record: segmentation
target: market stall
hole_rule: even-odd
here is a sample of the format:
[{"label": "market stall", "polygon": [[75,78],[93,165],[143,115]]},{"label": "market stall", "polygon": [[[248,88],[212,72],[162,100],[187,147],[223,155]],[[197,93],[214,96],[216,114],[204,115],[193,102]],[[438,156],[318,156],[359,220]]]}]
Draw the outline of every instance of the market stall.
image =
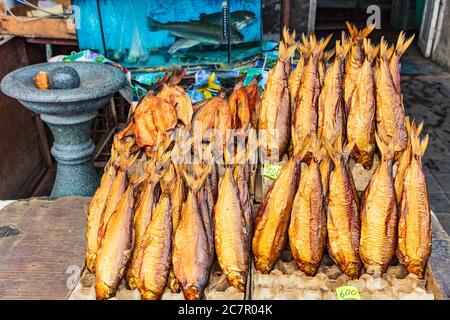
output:
[{"label": "market stall", "polygon": [[[432,210],[428,173],[424,163],[435,138],[430,132],[430,124],[408,115],[402,84],[401,61],[415,37],[400,31],[393,37],[378,36],[375,24],[361,27],[349,22],[338,34],[307,34],[280,28],[280,41],[264,41],[262,31],[262,6],[249,1],[205,2],[201,13],[189,7],[190,1],[179,1],[187,16],[177,20],[177,8],[134,0],[122,7],[113,2],[73,1],[90,18],[81,20],[82,29],[77,33],[81,51],[53,58],[47,63],[17,69],[2,79],[1,90],[40,116],[49,126],[55,139],[51,152],[58,163],[52,198],[17,201],[0,210],[0,252],[7,253],[0,258],[0,297],[21,298],[21,293],[32,299],[44,294],[47,298],[77,300],[336,300],[441,300],[450,298],[448,270],[450,239]],[[113,126],[106,129],[96,148],[90,129],[98,111],[108,105]],[[113,94],[127,102],[127,115],[118,123]],[[283,3],[282,23],[289,26],[291,13],[287,1]],[[36,275],[35,282],[18,281],[12,265],[23,271],[23,279]],[[103,161],[97,177],[92,160],[102,154]],[[55,270],[55,277],[44,275],[46,268]],[[21,212],[30,212],[26,220]]]}]

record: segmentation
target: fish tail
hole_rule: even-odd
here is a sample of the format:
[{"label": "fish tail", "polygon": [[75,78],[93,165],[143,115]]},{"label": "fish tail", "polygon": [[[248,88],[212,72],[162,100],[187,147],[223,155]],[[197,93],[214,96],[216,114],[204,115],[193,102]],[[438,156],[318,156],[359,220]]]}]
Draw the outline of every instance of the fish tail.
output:
[{"label": "fish tail", "polygon": [[350,35],[350,38],[353,39],[357,36],[357,31],[356,26],[348,21],[345,22]]},{"label": "fish tail", "polygon": [[318,46],[318,48],[320,52],[324,51],[324,50],[327,46],[331,39],[333,35],[334,34],[331,34],[326,37],[327,38],[323,38],[319,41]]},{"label": "fish tail", "polygon": [[343,47],[348,46],[350,47],[351,46],[351,42],[349,38],[348,39],[347,35],[345,31],[342,31],[341,35],[341,39],[342,45]]},{"label": "fish tail", "polygon": [[227,277],[230,284],[235,288],[241,292],[245,292],[246,278],[245,274],[244,272],[232,271],[230,271]]},{"label": "fish tail", "polygon": [[93,274],[94,272],[95,274],[95,267],[96,253],[89,253],[86,257],[86,266],[89,272]]},{"label": "fish tail", "polygon": [[391,57],[394,51],[394,47],[393,45],[389,46],[386,40],[385,40],[383,36],[380,42],[380,48],[379,50],[381,59],[390,60]]},{"label": "fish tail", "polygon": [[366,59],[370,62],[372,62],[376,57],[378,53],[380,47],[379,46],[375,46],[375,48],[371,43],[370,39],[364,38],[363,41],[364,51],[366,55]]},{"label": "fish tail", "polygon": [[311,153],[314,159],[318,162],[320,162],[322,158],[322,148],[321,150],[322,144],[320,140],[317,136],[318,135],[313,135],[310,140],[309,150]]},{"label": "fish tail", "polygon": [[291,46],[288,44],[282,41],[279,46],[279,60],[283,62],[286,62],[290,60],[295,51],[295,46]]},{"label": "fish tail", "polygon": [[382,159],[386,160],[392,158],[394,155],[394,144],[393,139],[390,140],[388,144],[387,144],[384,142],[382,140],[378,135],[379,134],[375,133],[375,137],[377,145],[380,150],[382,157]]},{"label": "fish tail", "polygon": [[401,31],[398,39],[397,42],[395,50],[397,56],[400,58],[411,44],[414,39],[415,35],[413,34],[410,38],[406,40],[405,33],[402,31]]},{"label": "fish tail", "polygon": [[189,286],[183,290],[183,293],[186,300],[200,300],[202,295],[202,290],[195,286]]},{"label": "fish tail", "polygon": [[336,58],[342,60],[344,60],[347,56],[351,46],[349,42],[343,39],[342,42],[338,40],[337,42],[336,40]]},{"label": "fish tail", "polygon": [[375,24],[371,24],[373,25],[368,26],[361,30],[359,34],[361,36],[359,37],[365,38],[369,36],[375,28]]},{"label": "fish tail", "polygon": [[148,17],[147,19],[148,27],[150,32],[155,32],[160,30],[161,24],[160,22],[152,18]]},{"label": "fish tail", "polygon": [[201,165],[193,165],[194,173],[192,176],[187,173],[187,171],[183,171],[183,175],[185,179],[187,185],[195,192],[197,192],[203,185],[208,176],[212,169],[212,165],[203,166]]},{"label": "fish tail", "polygon": [[160,299],[160,295],[156,294],[150,290],[144,290],[141,294],[142,301],[143,300],[158,300]]},{"label": "fish tail", "polygon": [[428,145],[429,137],[428,133],[425,138],[421,140],[420,138],[420,134],[423,128],[423,122],[421,122],[421,123],[417,128],[413,125],[411,129],[411,144],[413,156],[414,155],[418,157],[422,157],[424,154]]},{"label": "fish tail", "polygon": [[104,300],[108,299],[112,297],[115,291],[115,290],[110,287],[105,283],[101,280],[97,280],[95,284],[95,286],[96,296],[97,300]]},{"label": "fish tail", "polygon": [[330,142],[329,140],[325,139],[324,138],[323,142],[325,149],[329,155],[330,157],[333,161],[337,159],[337,153],[333,146]]},{"label": "fish tail", "polygon": [[294,45],[295,41],[296,34],[295,29],[292,34],[290,33],[289,32],[288,28],[285,26],[283,30],[283,39],[284,43],[290,46]]},{"label": "fish tail", "polygon": [[342,154],[347,161],[351,153],[355,146],[356,142],[355,141],[351,141],[347,143],[347,144],[343,149]]},{"label": "fish tail", "polygon": [[334,49],[333,47],[333,49],[326,51],[323,53],[323,61],[326,62],[330,60],[337,51],[337,49]]}]

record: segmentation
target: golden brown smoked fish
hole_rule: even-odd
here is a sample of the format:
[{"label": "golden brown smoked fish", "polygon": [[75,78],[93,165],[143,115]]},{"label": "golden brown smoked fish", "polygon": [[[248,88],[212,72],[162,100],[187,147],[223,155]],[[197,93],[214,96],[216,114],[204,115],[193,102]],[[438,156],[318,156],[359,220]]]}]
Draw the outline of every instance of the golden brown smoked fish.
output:
[{"label": "golden brown smoked fish", "polygon": [[214,236],[216,252],[220,267],[227,277],[229,283],[241,292],[245,292],[248,269],[249,249],[249,239],[246,219],[239,195],[239,190],[234,179],[233,174],[232,167],[227,167],[219,188],[218,197],[214,210]]},{"label": "golden brown smoked fish", "polygon": [[327,208],[328,251],[330,255],[346,275],[353,279],[358,279],[361,267],[361,261],[359,255],[360,227],[359,207],[357,195],[354,186],[352,175],[349,169],[348,164],[349,155],[355,143],[350,143],[343,148],[341,138],[338,138],[333,148],[326,140],[324,142],[328,152],[334,164],[334,169],[331,174]]},{"label": "golden brown smoked fish", "polygon": [[[184,182],[181,174],[175,167],[176,171],[176,177],[174,182],[171,188],[171,196],[172,219],[172,234],[173,238],[178,227],[181,217],[182,208],[185,198]],[[173,293],[176,293],[181,291],[180,285],[173,272],[173,268],[171,265],[168,281],[168,286]]]},{"label": "golden brown smoked fish", "polygon": [[134,187],[131,182],[126,191],[122,196],[107,226],[103,241],[98,253],[95,265],[96,275],[95,287],[97,299],[110,299],[115,293],[131,255],[131,247],[132,243],[131,234],[133,214],[134,198],[133,193]]},{"label": "golden brown smoked fish", "polygon": [[[396,174],[394,181],[394,185],[396,197],[397,205],[398,209],[400,209],[401,203],[401,199],[403,194],[404,180],[406,173],[411,161],[411,126],[416,124],[411,124],[408,117],[406,117],[405,120],[407,128],[408,134],[408,143],[406,148],[403,152],[400,158]],[[418,136],[422,130],[423,125],[420,125],[418,129]]]},{"label": "golden brown smoked fish", "polygon": [[243,80],[239,79],[235,86],[233,91],[229,98],[229,104],[232,117],[232,122],[231,124],[232,128],[240,128],[247,129],[250,125],[250,112],[248,100],[246,91],[243,85]]},{"label": "golden brown smoked fish", "polygon": [[387,144],[392,140],[394,144],[394,149],[397,157],[406,147],[407,143],[407,131],[405,123],[405,113],[401,93],[397,92],[395,85],[389,66],[389,60],[392,53],[392,49],[388,49],[388,45],[384,39],[382,39],[380,45],[380,56],[378,78],[376,82],[377,88],[377,104],[376,111],[377,133],[384,143]]},{"label": "golden brown smoked fish", "polygon": [[256,216],[254,234],[252,242],[252,247],[255,264],[256,269],[265,274],[270,273],[283,249],[285,248],[287,240],[292,204],[297,188],[300,175],[301,165],[301,161],[307,148],[302,147],[306,144],[306,140],[301,144],[294,144],[294,148],[303,148],[302,151],[295,149],[293,157],[284,165],[278,177],[273,183],[267,192]]},{"label": "golden brown smoked fish", "polygon": [[393,80],[396,90],[399,94],[401,93],[400,78],[400,59],[401,57],[410,45],[414,38],[413,34],[407,41],[405,38],[405,33],[401,31],[399,37],[397,41],[396,47],[389,61],[389,67]]},{"label": "golden brown smoked fish", "polygon": [[349,44],[341,46],[340,41],[336,41],[336,57],[332,64],[327,71],[323,87],[320,93],[318,105],[318,137],[334,143],[338,136],[344,136],[345,124],[343,94],[344,96],[343,87],[344,64],[349,48]]},{"label": "golden brown smoked fish", "polygon": [[248,102],[250,115],[250,119],[252,127],[253,128],[257,128],[258,126],[258,114],[260,102],[259,85],[258,85],[262,78],[262,76],[258,75],[259,76],[254,76],[250,83],[246,88],[246,93],[248,98]]},{"label": "golden brown smoked fish", "polygon": [[378,52],[378,47],[373,47],[369,39],[364,38],[363,41],[365,55],[365,59],[359,72],[352,96],[347,122],[347,141],[355,141],[355,146],[352,153],[356,163],[361,163],[366,170],[371,167],[375,150],[375,118],[376,102],[375,83],[372,66]]},{"label": "golden brown smoked fish", "polygon": [[361,228],[360,255],[368,274],[375,275],[380,275],[385,272],[390,263],[395,251],[397,239],[397,210],[393,178],[393,165],[394,149],[392,141],[389,146],[384,144],[376,135],[377,144],[381,152],[382,159],[375,171],[371,180],[365,191],[361,207]]},{"label": "golden brown smoked fish", "polygon": [[125,143],[119,142],[118,134],[116,135],[114,143],[118,151],[119,157],[119,167],[116,176],[112,185],[106,202],[106,206],[102,214],[101,219],[100,226],[98,232],[98,246],[101,247],[102,243],[108,223],[125,191],[127,186],[127,172],[129,168],[135,160],[138,154],[135,156],[130,156],[130,149],[135,142],[131,140]]},{"label": "golden brown smoked fish", "polygon": [[290,109],[288,83],[288,78],[290,71],[290,60],[296,47],[290,45],[290,37],[286,29],[284,31],[284,41],[280,41],[278,61],[275,66],[269,73],[267,82],[262,97],[258,121],[258,125],[260,132],[265,133],[267,142],[265,147],[267,151],[267,155],[271,158],[273,153],[278,153],[279,160],[286,152],[290,142],[291,114]]},{"label": "golden brown smoked fish", "polygon": [[364,56],[363,39],[367,37],[373,30],[375,26],[367,27],[359,31],[355,25],[346,22],[347,27],[349,31],[351,40],[351,49],[349,57],[347,60],[346,64],[344,80],[344,85],[345,97],[344,95],[346,115],[348,115],[350,106],[350,100],[353,94],[354,89],[356,84],[359,72],[363,64],[364,60]]},{"label": "golden brown smoked fish", "polygon": [[335,49],[331,49],[333,50],[323,51],[319,57],[318,63],[319,77],[320,86],[322,87],[324,83],[327,69],[327,65],[328,61],[332,58],[335,53]]},{"label": "golden brown smoked fish", "polygon": [[132,256],[126,272],[127,283],[130,289],[134,289],[136,286],[136,282],[142,262],[142,252],[143,236],[147,229],[152,217],[152,213],[159,199],[159,192],[160,186],[159,182],[161,178],[160,169],[160,165],[156,162],[161,159],[156,155],[147,165],[146,170],[149,176],[144,182],[144,186],[139,196],[135,211],[133,228],[134,236]]},{"label": "golden brown smoked fish", "polygon": [[299,45],[297,48],[300,56],[295,69],[290,73],[288,80],[288,86],[290,97],[291,114],[293,114],[295,109],[295,99],[298,91],[301,84],[301,80],[303,75],[304,68],[306,64],[306,58],[308,54],[306,45]]},{"label": "golden brown smoked fish", "polygon": [[106,169],[102,177],[99,188],[98,188],[93,197],[89,206],[89,212],[86,233],[86,265],[89,272],[94,273],[95,271],[95,261],[98,250],[98,233],[100,226],[102,214],[107,204],[107,198],[109,194],[115,178],[117,170],[116,169],[117,153],[113,145],[111,152],[111,163]]},{"label": "golden brown smoked fish", "polygon": [[165,289],[171,263],[172,243],[172,215],[169,185],[165,185],[170,181],[164,181],[162,188],[162,194],[155,208],[150,221],[143,237],[142,252],[142,257],[138,259],[141,263],[139,270],[139,279],[136,283],[143,300],[155,300],[160,299]]},{"label": "golden brown smoked fish", "polygon": [[316,138],[311,140],[311,144],[312,158],[306,171],[302,171],[298,188],[293,201],[289,231],[290,248],[300,270],[310,277],[315,275],[322,259],[326,243],[326,212],[325,214],[323,191],[319,168],[319,164],[323,155],[320,149],[320,141]]},{"label": "golden brown smoked fish", "polygon": [[425,175],[422,166],[422,158],[425,152],[428,142],[428,134],[424,140],[420,141],[418,130],[413,130],[411,139],[412,149],[412,156],[410,165],[406,172],[400,214],[398,229],[398,240],[397,255],[401,263],[406,266],[408,272],[413,273],[422,278],[424,274],[428,258],[431,252],[432,245],[430,209]]},{"label": "golden brown smoked fish", "polygon": [[159,97],[175,106],[176,106],[176,112],[178,120],[180,120],[188,130],[190,130],[191,120],[192,122],[193,109],[190,97],[184,90],[183,88],[177,85],[164,84],[161,90],[157,95]]},{"label": "golden brown smoked fish", "polygon": [[[297,93],[295,110],[293,118],[293,129],[297,138],[301,141],[308,136],[315,135],[317,134],[318,117],[318,105],[320,90],[320,86],[318,66],[318,61],[324,49],[331,38],[331,36],[318,42],[314,35],[311,35],[309,41],[310,51],[310,55],[308,58],[308,62],[303,72],[303,76],[300,87]],[[308,40],[304,40],[305,43]]]},{"label": "golden brown smoked fish", "polygon": [[197,198],[197,193],[202,186],[210,170],[206,170],[194,178],[184,173],[189,190],[186,201],[183,206],[180,223],[175,234],[174,241],[173,256],[172,260],[174,273],[181,285],[185,299],[190,300],[197,300],[201,299],[204,290],[208,282],[212,260],[210,256],[212,251],[209,247],[208,235],[204,223]]}]

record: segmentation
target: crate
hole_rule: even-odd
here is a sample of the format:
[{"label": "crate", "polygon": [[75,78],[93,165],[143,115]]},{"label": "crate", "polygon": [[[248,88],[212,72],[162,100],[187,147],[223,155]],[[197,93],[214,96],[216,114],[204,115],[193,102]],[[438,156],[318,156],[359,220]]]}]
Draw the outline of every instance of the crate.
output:
[{"label": "crate", "polygon": [[[251,282],[250,271],[247,281],[247,289],[245,293],[241,293],[236,289],[230,286],[217,261],[216,260],[212,267],[209,283],[204,292],[204,300],[247,300],[251,294],[249,289]],[[95,275],[88,272],[86,268],[84,268],[81,276],[76,286],[70,294],[67,300],[95,300]],[[138,289],[130,290],[127,287],[124,279],[122,279],[115,296],[109,300],[140,300],[141,298]],[[166,288],[161,300],[184,300],[183,293],[171,293],[170,289]]]}]

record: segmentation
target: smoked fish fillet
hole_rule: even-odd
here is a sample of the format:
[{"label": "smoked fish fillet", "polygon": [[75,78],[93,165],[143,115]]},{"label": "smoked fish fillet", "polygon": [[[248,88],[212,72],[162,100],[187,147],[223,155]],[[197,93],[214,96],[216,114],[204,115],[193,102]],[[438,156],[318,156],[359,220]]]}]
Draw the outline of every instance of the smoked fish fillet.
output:
[{"label": "smoked fish fillet", "polygon": [[362,265],[359,254],[360,228],[359,203],[352,176],[348,164],[349,155],[354,146],[354,142],[348,144],[343,148],[341,138],[338,138],[334,147],[327,141],[323,141],[334,165],[330,178],[330,185],[327,204],[327,223],[328,245],[328,251],[331,257],[346,275],[353,279],[358,279]]},{"label": "smoked fish fillet", "polygon": [[378,51],[378,47],[373,47],[369,39],[364,38],[363,41],[365,55],[365,59],[360,69],[354,89],[350,105],[347,123],[347,137],[348,141],[355,141],[355,146],[351,154],[355,158],[355,162],[362,164],[365,169],[369,169],[371,167],[375,150],[375,119],[376,101],[375,82],[373,72],[373,62],[377,55]]},{"label": "smoked fish fillet", "polygon": [[406,266],[408,272],[416,274],[421,279],[424,275],[428,258],[431,253],[432,245],[430,209],[425,175],[422,166],[422,158],[425,152],[428,142],[428,134],[422,142],[419,137],[419,130],[413,128],[411,137],[412,155],[410,164],[406,171],[404,182],[403,194],[401,202],[400,216],[398,227],[398,239],[397,256],[402,264]]},{"label": "smoked fish fillet", "polygon": [[361,258],[368,274],[381,276],[386,271],[394,255],[397,241],[397,209],[394,186],[393,175],[393,166],[394,148],[393,143],[386,145],[376,136],[377,144],[381,152],[382,158],[378,166],[375,170],[372,178],[365,191],[361,207],[361,229],[360,252]]}]

